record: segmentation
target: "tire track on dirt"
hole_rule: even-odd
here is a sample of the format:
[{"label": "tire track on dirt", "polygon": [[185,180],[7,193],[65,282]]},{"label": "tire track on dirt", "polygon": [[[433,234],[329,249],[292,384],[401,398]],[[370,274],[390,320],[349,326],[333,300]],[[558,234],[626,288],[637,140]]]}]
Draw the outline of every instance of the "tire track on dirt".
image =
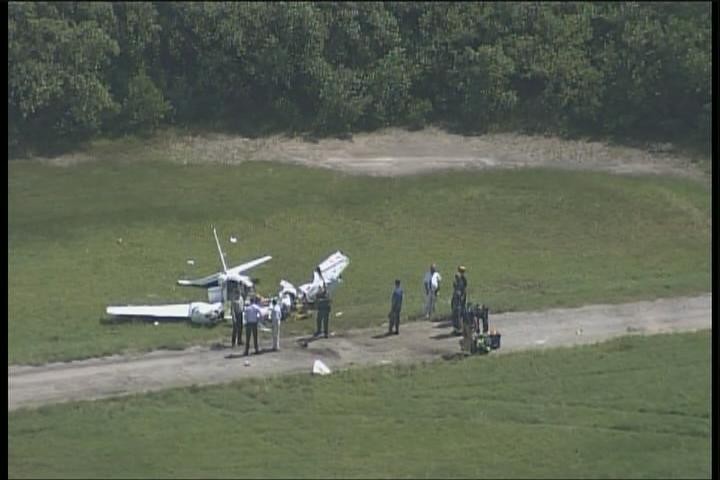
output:
[{"label": "tire track on dirt", "polygon": [[[140,393],[184,386],[218,384],[249,378],[309,372],[314,359],[322,359],[332,370],[364,366],[396,364],[436,360],[459,352],[458,336],[440,336],[437,322],[417,321],[402,324],[400,336],[379,336],[385,327],[349,331],[324,339],[312,340],[306,348],[301,341],[285,341],[281,352],[262,352],[257,356],[250,356],[247,367],[239,349],[195,346],[182,351],[156,351],[141,355],[130,356],[116,355],[109,357],[37,366],[9,366],[8,371],[8,410],[79,400],[88,400]],[[623,335],[691,331],[711,328],[711,297],[710,293],[698,296],[663,299],[616,305],[596,305],[570,309],[553,309],[537,312],[516,312],[490,315],[491,326],[502,333],[502,348],[492,354],[503,354],[518,350],[539,349],[595,343]]]}]

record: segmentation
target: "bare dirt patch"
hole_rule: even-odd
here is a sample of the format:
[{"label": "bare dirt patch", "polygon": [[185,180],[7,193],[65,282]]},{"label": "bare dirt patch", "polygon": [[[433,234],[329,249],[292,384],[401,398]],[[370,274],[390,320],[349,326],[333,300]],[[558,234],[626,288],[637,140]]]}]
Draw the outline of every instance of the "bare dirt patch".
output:
[{"label": "bare dirt patch", "polygon": [[435,127],[412,132],[399,129],[388,129],[378,132],[357,134],[350,139],[323,139],[315,142],[297,138],[274,136],[256,139],[225,135],[187,136],[169,142],[168,151],[171,159],[184,163],[209,163],[237,164],[246,161],[272,161],[334,169],[353,174],[381,176],[409,175],[451,169],[469,169],[544,167],[601,171],[625,174],[667,174],[702,178],[703,173],[690,159],[674,153],[671,145],[659,145],[652,151],[620,146],[599,142],[560,139],[556,137],[534,136],[507,133],[476,136],[465,136],[448,133]]},{"label": "bare dirt patch", "polygon": [[54,157],[35,157],[34,160],[47,165],[58,167],[68,167],[95,160],[94,156],[90,154],[82,152],[76,152],[78,153],[73,153],[61,155]]},{"label": "bare dirt patch", "polygon": [[69,154],[51,158],[36,158],[41,162],[59,167],[110,157],[125,161],[149,157],[187,164],[206,163],[234,165],[249,161],[270,161],[340,170],[351,174],[381,176],[410,175],[452,169],[474,169],[544,167],[609,172],[623,174],[664,174],[703,178],[708,175],[691,159],[675,152],[671,144],[659,144],[648,150],[620,146],[596,141],[566,140],[555,137],[504,133],[469,136],[452,134],[435,127],[413,132],[395,128],[391,128],[376,132],[355,134],[351,139],[330,138],[313,141],[301,138],[278,135],[256,138],[222,134],[182,135],[165,133],[150,141],[132,143],[128,151],[103,145],[94,151],[92,147],[85,152]]},{"label": "bare dirt patch", "polygon": [[[117,355],[109,357],[41,366],[9,366],[8,371],[8,410],[76,400],[103,398],[183,386],[223,383],[247,378],[303,372],[310,374],[313,361],[319,358],[333,370],[366,365],[386,365],[456,358],[459,351],[459,338],[449,334],[450,327],[441,322],[416,321],[401,324],[400,335],[382,335],[387,326],[352,331],[317,339],[283,338],[280,352],[268,351],[270,338],[261,336],[260,343],[266,347],[259,356],[242,357],[242,351],[220,346],[192,347],[182,351],[157,351],[142,355],[130,356]],[[570,309],[555,309],[538,312],[521,312],[490,315],[491,327],[502,332],[502,348],[491,355],[521,350],[588,344],[623,335],[699,330],[711,328],[711,294],[695,297],[686,297],[617,305],[599,305]]]}]

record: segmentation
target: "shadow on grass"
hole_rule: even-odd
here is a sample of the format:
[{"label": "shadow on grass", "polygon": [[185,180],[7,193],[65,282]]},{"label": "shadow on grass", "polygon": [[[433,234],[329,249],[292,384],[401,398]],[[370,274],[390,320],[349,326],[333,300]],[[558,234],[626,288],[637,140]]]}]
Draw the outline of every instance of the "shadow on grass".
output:
[{"label": "shadow on grass", "polygon": [[461,352],[457,352],[455,353],[447,353],[442,355],[441,357],[443,360],[450,361],[458,361],[463,360],[469,356],[468,354]]},{"label": "shadow on grass", "polygon": [[249,358],[268,353],[272,353],[273,351],[272,349],[268,349],[260,348],[258,352],[255,352],[251,349],[246,356],[244,349],[240,349],[237,353],[231,353],[223,357],[227,359]]},{"label": "shadow on grass", "polygon": [[313,336],[309,336],[298,338],[296,341],[301,347],[306,348],[312,343],[325,337],[321,335],[320,336],[316,336],[312,335]]},{"label": "shadow on grass", "polygon": [[459,337],[462,335],[460,334],[455,332],[452,332],[448,333],[435,335],[429,338],[436,340],[449,339],[447,338]]},{"label": "shadow on grass", "polygon": [[448,321],[450,320],[446,321],[438,322],[432,327],[435,328],[444,328],[451,327],[452,325],[452,321]]},{"label": "shadow on grass", "polygon": [[341,355],[336,351],[330,348],[327,347],[323,348],[311,348],[307,350],[317,356],[327,357],[334,359],[340,359]]},{"label": "shadow on grass", "polygon": [[145,324],[158,322],[160,324],[176,324],[185,323],[194,328],[215,328],[223,322],[221,322],[206,324],[196,324],[186,319],[178,318],[167,318],[145,317],[99,317],[99,323],[103,325],[110,326],[133,324]]},{"label": "shadow on grass", "polygon": [[383,333],[375,335],[370,338],[374,339],[380,339],[388,337],[392,335],[390,332],[383,332]]}]

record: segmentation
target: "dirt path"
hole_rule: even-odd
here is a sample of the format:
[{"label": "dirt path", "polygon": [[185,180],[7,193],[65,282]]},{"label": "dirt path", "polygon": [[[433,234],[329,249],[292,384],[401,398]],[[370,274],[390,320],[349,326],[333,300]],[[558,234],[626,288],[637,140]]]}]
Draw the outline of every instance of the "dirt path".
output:
[{"label": "dirt path", "polygon": [[[116,356],[35,367],[27,366],[12,366],[8,368],[8,410],[83,399],[94,399],[163,389],[171,387],[223,383],[250,377],[260,377],[298,372],[310,372],[314,359],[321,359],[332,369],[433,360],[459,353],[458,337],[450,336],[450,327],[444,322],[419,321],[402,324],[400,336],[385,336],[383,327],[351,331],[325,339],[318,339],[303,347],[301,339],[283,338],[281,352],[265,352],[257,356],[250,356],[247,367],[240,351],[221,346],[213,348],[195,347],[182,351],[159,351],[137,356]],[[577,308],[490,315],[491,326],[502,332],[502,348],[492,355],[525,349],[536,349],[592,343],[623,335],[711,329],[711,293],[696,297],[686,297],[617,305],[600,305]],[[266,334],[261,334],[261,344],[266,346],[270,343]]]}]

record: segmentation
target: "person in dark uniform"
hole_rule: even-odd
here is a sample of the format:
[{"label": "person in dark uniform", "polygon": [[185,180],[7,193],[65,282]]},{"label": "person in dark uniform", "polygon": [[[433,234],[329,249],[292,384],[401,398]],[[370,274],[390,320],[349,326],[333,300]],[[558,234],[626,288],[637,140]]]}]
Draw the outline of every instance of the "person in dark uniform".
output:
[{"label": "person in dark uniform", "polygon": [[243,313],[244,305],[244,301],[242,296],[238,294],[235,299],[231,302],[232,326],[232,348],[236,345],[242,345]]},{"label": "person in dark uniform", "polygon": [[465,276],[465,267],[461,265],[458,268],[458,273],[456,273],[453,284],[453,294],[451,302],[453,327],[457,333],[461,331],[461,322],[465,310],[467,298],[467,280]]},{"label": "person in dark uniform", "polygon": [[328,331],[329,317],[331,308],[330,301],[326,288],[323,288],[317,295],[316,301],[317,303],[317,328],[314,336],[316,337],[320,335],[322,329],[325,338],[328,338]]},{"label": "person in dark uniform", "polygon": [[476,326],[480,309],[479,305],[466,304],[466,307],[462,313],[462,332],[463,340],[461,340],[461,349],[466,354],[474,353],[473,342],[473,336],[476,331]]},{"label": "person in dark uniform", "polygon": [[392,334],[394,329],[394,334],[399,334],[400,312],[401,312],[403,297],[403,291],[400,285],[400,280],[395,280],[395,288],[392,294],[391,301],[391,309],[389,315],[389,327],[388,334]]}]

